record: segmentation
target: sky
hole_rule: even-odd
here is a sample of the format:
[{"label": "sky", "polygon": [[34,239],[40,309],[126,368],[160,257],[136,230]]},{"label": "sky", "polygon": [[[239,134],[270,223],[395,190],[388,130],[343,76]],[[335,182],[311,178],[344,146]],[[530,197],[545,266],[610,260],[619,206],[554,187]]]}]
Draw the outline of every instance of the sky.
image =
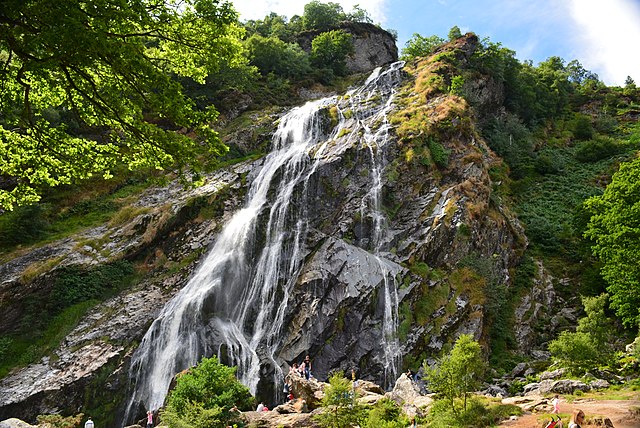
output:
[{"label": "sky", "polygon": [[[530,60],[537,64],[552,56],[559,56],[568,62],[576,58],[585,68],[594,72],[608,85],[623,86],[628,75],[640,86],[640,0],[332,0],[342,5],[345,12],[350,12],[355,4],[368,11],[374,22],[386,29],[392,29],[398,32],[398,49],[402,49],[414,33],[426,36],[437,35],[446,39],[451,27],[457,25],[463,33],[471,30],[481,38],[489,37],[492,42],[500,42],[503,46],[516,52],[516,57],[521,60]],[[240,20],[261,19],[271,11],[289,17],[303,14],[305,0],[230,0],[240,14]]]}]

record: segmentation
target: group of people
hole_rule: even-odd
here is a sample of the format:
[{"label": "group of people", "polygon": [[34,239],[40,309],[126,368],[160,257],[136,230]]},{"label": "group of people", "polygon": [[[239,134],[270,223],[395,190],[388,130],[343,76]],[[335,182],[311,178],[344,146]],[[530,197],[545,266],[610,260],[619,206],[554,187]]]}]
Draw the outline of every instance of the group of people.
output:
[{"label": "group of people", "polygon": [[311,366],[311,361],[309,355],[306,355],[304,359],[300,364],[294,363],[290,368],[289,374],[298,374],[308,380],[312,377]]}]

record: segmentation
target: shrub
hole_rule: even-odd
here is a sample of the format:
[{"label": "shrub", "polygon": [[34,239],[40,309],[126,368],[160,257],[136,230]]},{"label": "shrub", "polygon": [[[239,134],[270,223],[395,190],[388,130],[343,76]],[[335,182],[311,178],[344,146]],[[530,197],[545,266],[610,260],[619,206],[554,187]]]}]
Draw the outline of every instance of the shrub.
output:
[{"label": "shrub", "polygon": [[438,142],[430,138],[428,142],[428,147],[432,158],[435,164],[440,167],[448,167],[450,151],[444,148],[444,146]]},{"label": "shrub", "polygon": [[366,420],[363,426],[366,428],[403,428],[407,426],[409,421],[395,402],[387,398],[384,398],[377,402],[369,412]]},{"label": "shrub", "polygon": [[622,148],[618,145],[614,139],[607,137],[600,137],[595,139],[584,142],[578,148],[576,152],[576,159],[582,162],[594,162],[611,157],[621,152]]},{"label": "shrub", "polygon": [[38,415],[37,420],[39,426],[46,426],[50,428],[74,428],[79,427],[84,417],[84,413],[79,413],[78,415],[72,416],[64,417],[58,414]]},{"label": "shrub", "polygon": [[346,56],[353,52],[352,36],[341,30],[334,30],[322,33],[314,38],[312,42],[311,57],[312,64],[318,68],[330,68],[336,75],[341,76],[346,74]]},{"label": "shrub", "polygon": [[176,386],[169,394],[166,408],[162,410],[160,415],[162,422],[172,428],[177,427],[201,427],[224,428],[237,422],[238,413],[230,411],[235,406],[242,410],[250,410],[253,406],[253,398],[248,389],[237,380],[235,376],[236,369],[222,365],[215,356],[208,358],[203,358],[199,364],[177,378]]},{"label": "shrub", "polygon": [[359,425],[365,419],[365,410],[363,406],[358,403],[350,381],[344,377],[342,372],[337,372],[329,377],[329,385],[325,390],[325,396],[322,400],[322,405],[325,409],[324,412],[313,417],[322,427],[329,428],[348,428],[354,425]]}]

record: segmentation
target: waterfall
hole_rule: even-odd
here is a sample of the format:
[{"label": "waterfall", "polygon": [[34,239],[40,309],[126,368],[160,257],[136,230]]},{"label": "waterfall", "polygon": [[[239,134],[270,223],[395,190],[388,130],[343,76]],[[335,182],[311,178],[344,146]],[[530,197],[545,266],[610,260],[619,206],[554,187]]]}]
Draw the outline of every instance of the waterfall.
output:
[{"label": "waterfall", "polygon": [[[378,110],[373,116],[362,120],[356,115],[356,119],[363,130],[362,141],[367,148],[371,159],[371,188],[362,199],[360,214],[360,218],[364,219],[369,215],[372,220],[372,231],[370,239],[369,248],[376,258],[384,279],[383,289],[384,307],[382,334],[384,357],[384,387],[391,387],[397,378],[401,363],[401,348],[397,337],[398,321],[398,293],[396,279],[391,276],[391,271],[385,259],[380,256],[384,249],[384,242],[387,219],[382,210],[382,174],[387,161],[384,157],[384,150],[379,149],[388,141],[390,125],[387,115],[391,108],[395,93],[395,86],[390,86],[388,97],[383,107]],[[399,70],[405,63],[399,62],[381,73],[381,69],[376,69],[362,88],[349,92],[352,111],[358,111],[357,106],[375,97],[379,90],[366,83],[380,79],[387,74],[394,77],[383,81],[390,82],[397,82],[399,78]],[[370,123],[377,123],[375,131],[371,129]]]},{"label": "waterfall", "polygon": [[[304,258],[303,248],[307,233],[306,199],[309,179],[323,161],[331,143],[358,138],[355,131],[344,137],[345,124],[356,120],[364,135],[364,143],[371,153],[373,186],[363,200],[363,207],[374,219],[373,234],[369,250],[378,255],[382,248],[385,219],[380,209],[381,174],[383,166],[382,151],[378,149],[389,128],[386,117],[391,105],[392,86],[399,84],[400,62],[385,70],[376,70],[362,87],[350,93],[353,98],[368,99],[386,89],[381,105],[366,110],[352,102],[352,107],[357,113],[355,119],[346,119],[343,114],[339,123],[327,136],[322,130],[322,111],[338,104],[338,97],[333,97],[311,102],[293,109],[282,117],[273,139],[272,149],[251,184],[244,207],[236,213],[222,229],[214,244],[184,288],[166,304],[143,338],[132,359],[130,376],[134,390],[126,411],[125,421],[134,416],[138,405],[144,405],[148,410],[162,407],[170,383],[175,374],[195,364],[204,356],[218,355],[231,365],[237,366],[239,379],[255,394],[260,377],[261,362],[270,361],[276,370],[274,382],[283,379],[280,365],[276,360],[284,327],[284,319],[291,292]],[[397,292],[392,278],[385,281],[385,313],[383,322],[384,364],[390,375],[396,375],[399,355],[395,333],[397,321]],[[383,125],[372,132],[373,120],[382,120]],[[384,259],[378,258],[384,273]]]}]

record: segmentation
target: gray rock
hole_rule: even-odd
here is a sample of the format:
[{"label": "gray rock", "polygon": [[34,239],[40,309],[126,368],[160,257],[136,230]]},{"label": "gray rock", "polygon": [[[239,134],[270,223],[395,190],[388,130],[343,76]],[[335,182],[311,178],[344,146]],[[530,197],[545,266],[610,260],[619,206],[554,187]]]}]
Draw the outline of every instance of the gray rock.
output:
[{"label": "gray rock", "polygon": [[544,380],[557,379],[562,377],[566,374],[566,370],[562,368],[552,371],[546,371],[540,374],[540,380]]},{"label": "gray rock", "polygon": [[589,383],[589,385],[592,389],[597,390],[609,388],[611,385],[609,382],[603,379],[597,379]]},{"label": "gray rock", "polygon": [[512,369],[511,373],[511,377],[516,378],[516,377],[520,377],[524,375],[525,370],[527,370],[528,366],[526,363],[522,362],[520,363],[519,363]]},{"label": "gray rock", "polygon": [[1,421],[0,422],[0,428],[37,428],[37,426],[32,425],[25,422],[16,418],[10,418],[12,419],[8,419]]}]

